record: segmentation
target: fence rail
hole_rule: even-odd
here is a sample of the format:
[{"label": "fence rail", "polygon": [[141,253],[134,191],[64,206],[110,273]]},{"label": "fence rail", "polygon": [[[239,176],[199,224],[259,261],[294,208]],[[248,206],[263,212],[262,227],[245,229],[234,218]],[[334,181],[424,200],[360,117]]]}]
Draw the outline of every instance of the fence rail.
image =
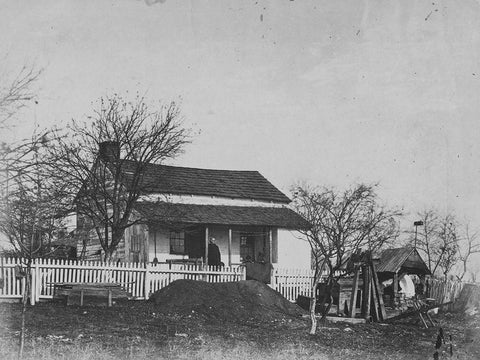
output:
[{"label": "fence rail", "polygon": [[442,304],[450,302],[453,304],[448,305],[448,309],[452,310],[454,306],[453,302],[454,303],[459,297],[464,284],[462,282],[458,281],[431,279],[428,282],[428,297],[435,299],[437,304]]},{"label": "fence rail", "polygon": [[[245,280],[245,268],[241,266],[220,268],[212,266],[181,264],[165,264],[147,265],[135,263],[109,263],[86,261],[75,261],[48,259],[34,259],[31,266],[31,294],[29,294],[31,305],[42,299],[49,299],[53,298],[54,285],[61,283],[118,283],[136,299],[148,299],[151,294],[175,280],[182,279],[204,280],[211,282],[220,282]],[[0,298],[22,298],[25,282],[23,278],[19,276],[19,269],[24,268],[27,263],[25,259],[6,258],[0,260]]]},{"label": "fence rail", "polygon": [[[270,286],[274,289],[282,294],[286,298],[291,301],[296,301],[298,296],[301,295],[311,297],[312,295],[311,289],[313,284],[314,271],[310,269],[302,269],[274,268],[272,273]],[[346,271],[336,271],[334,276],[342,276]],[[327,272],[325,271],[321,276],[321,278],[327,278]]]},{"label": "fence rail", "polygon": [[[72,261],[48,259],[35,259],[32,264],[31,271],[31,277],[32,281],[30,299],[32,304],[42,299],[53,299],[54,284],[63,283],[118,283],[136,299],[148,299],[152,293],[169,285],[173,280],[184,279],[201,280],[211,282],[224,282],[244,280],[246,276],[245,267],[241,266],[223,267],[207,266],[190,264],[160,263],[155,265],[132,263],[109,263],[86,261]],[[271,273],[271,281],[269,286],[280,293],[290,301],[296,301],[298,295],[311,296],[311,289],[313,278],[313,271],[309,269],[296,269],[274,268]],[[25,259],[7,258],[0,258],[0,298],[21,299],[24,291],[25,283],[23,279],[17,276],[19,267],[24,267],[26,263]],[[457,300],[463,284],[459,282],[434,280],[429,280],[429,297],[436,299],[437,303],[444,303]],[[341,276],[342,272],[337,272],[335,276]]]}]

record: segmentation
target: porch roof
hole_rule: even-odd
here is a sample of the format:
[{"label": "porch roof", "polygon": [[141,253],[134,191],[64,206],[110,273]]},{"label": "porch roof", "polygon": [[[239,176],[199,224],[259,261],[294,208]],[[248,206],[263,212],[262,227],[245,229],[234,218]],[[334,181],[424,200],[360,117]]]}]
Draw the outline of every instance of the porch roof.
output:
[{"label": "porch roof", "polygon": [[142,215],[146,222],[150,223],[167,224],[205,224],[218,225],[269,226],[290,229],[304,229],[308,227],[308,222],[302,217],[291,209],[284,207],[256,207],[213,205],[184,204],[160,202],[155,203],[149,202],[138,202],[135,208]]}]

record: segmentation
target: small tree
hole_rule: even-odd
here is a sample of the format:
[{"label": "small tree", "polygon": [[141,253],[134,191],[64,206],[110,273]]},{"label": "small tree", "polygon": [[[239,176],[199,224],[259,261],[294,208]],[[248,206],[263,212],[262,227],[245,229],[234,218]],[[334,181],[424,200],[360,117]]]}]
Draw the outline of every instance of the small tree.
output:
[{"label": "small tree", "polygon": [[468,265],[472,255],[476,253],[480,253],[480,246],[479,235],[478,231],[471,231],[469,224],[468,223],[465,225],[464,234],[459,243],[458,257],[461,263],[462,268],[460,275],[457,275],[458,280],[462,280],[469,270]]},{"label": "small tree", "polygon": [[423,225],[416,240],[410,230],[411,237],[409,241],[411,245],[415,244],[418,250],[426,257],[428,266],[432,275],[436,275],[440,270],[445,278],[459,260],[459,243],[460,239],[457,232],[458,222],[453,214],[447,214],[443,216],[439,215],[437,211],[430,209],[417,214],[423,223]]},{"label": "small tree", "polygon": [[49,250],[49,244],[57,228],[55,220],[57,213],[56,203],[54,194],[43,188],[44,178],[41,170],[42,166],[39,161],[39,153],[46,142],[46,134],[32,136],[32,139],[24,141],[16,146],[10,146],[7,150],[2,152],[0,160],[1,167],[5,175],[0,184],[3,190],[0,199],[0,231],[8,240],[14,249],[10,253],[23,260],[20,272],[24,278],[22,318],[19,355],[20,359],[23,353],[25,334],[25,315],[28,299],[31,294],[31,269],[33,260],[37,257],[47,255]]},{"label": "small tree", "polygon": [[414,235],[417,237],[415,238],[412,232],[408,231],[411,236],[410,243],[423,253],[426,257],[428,267],[431,271],[433,269],[435,262],[435,250],[438,246],[438,241],[437,237],[439,224],[439,218],[435,210],[430,209],[424,211],[417,214],[417,217],[422,220],[423,225],[419,233]]},{"label": "small tree", "polygon": [[118,95],[100,99],[99,107],[86,124],[73,120],[66,135],[50,147],[50,155],[47,170],[51,175],[51,184],[62,192],[67,203],[74,203],[77,214],[85,219],[85,225],[94,230],[104,252],[106,262],[111,259],[127,228],[139,222],[139,218],[132,217],[135,204],[144,189],[143,176],[151,163],[161,163],[176,156],[183,151],[184,146],[188,141],[187,131],[182,127],[179,107],[173,102],[151,111],[143,97],[138,97],[132,102],[128,102]]},{"label": "small tree", "polygon": [[449,273],[458,261],[459,241],[457,234],[457,222],[453,215],[449,214],[440,220],[439,233],[438,232],[439,242],[439,246],[436,250],[437,261],[432,272],[434,274],[437,268],[442,269],[443,276],[446,279]]},{"label": "small tree", "polygon": [[[314,188],[307,186],[296,186],[293,191],[293,203],[296,211],[304,217],[311,225],[307,231],[300,230],[307,239],[311,247],[314,260],[314,279],[312,288],[313,300],[310,305],[311,323],[310,333],[315,334],[317,325],[315,314],[316,298],[315,294],[319,283],[321,274],[325,269],[327,276],[325,293],[330,293],[338,278],[336,271],[344,268],[351,255],[363,248],[373,251],[378,249],[388,242],[398,237],[397,217],[401,215],[399,211],[390,209],[380,204],[375,190],[376,186],[360,184],[352,187],[341,193],[331,188]],[[322,309],[322,319],[329,312],[329,306]]]}]

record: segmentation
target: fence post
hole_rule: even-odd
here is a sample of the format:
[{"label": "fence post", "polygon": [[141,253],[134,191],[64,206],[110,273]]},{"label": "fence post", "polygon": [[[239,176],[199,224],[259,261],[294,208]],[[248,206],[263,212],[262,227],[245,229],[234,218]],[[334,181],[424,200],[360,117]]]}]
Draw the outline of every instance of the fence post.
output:
[{"label": "fence post", "polygon": [[30,274],[26,274],[30,277],[30,279],[24,278],[27,280],[26,281],[30,280],[30,290],[29,288],[30,293],[29,295],[30,299],[30,303],[31,305],[35,305],[36,293],[36,266],[35,268],[36,263],[35,260],[32,260],[33,263],[31,264],[30,269]]},{"label": "fence post", "polygon": [[40,268],[40,259],[36,259],[35,262],[35,277],[34,281],[32,276],[32,289],[34,286],[35,290],[35,302],[39,302],[42,286]]},{"label": "fence post", "polygon": [[[35,299],[36,297],[35,292],[36,280],[35,282],[36,274],[35,267],[32,263],[32,265],[30,268],[30,274],[27,274],[26,278],[25,276],[25,281],[29,281],[30,280],[30,305],[35,305]],[[30,279],[27,279],[27,276],[31,277],[30,278]]]},{"label": "fence post", "polygon": [[148,300],[150,295],[151,283],[151,265],[150,265],[147,263],[145,267],[145,275],[144,279],[145,283],[144,288],[144,294],[145,300]]}]

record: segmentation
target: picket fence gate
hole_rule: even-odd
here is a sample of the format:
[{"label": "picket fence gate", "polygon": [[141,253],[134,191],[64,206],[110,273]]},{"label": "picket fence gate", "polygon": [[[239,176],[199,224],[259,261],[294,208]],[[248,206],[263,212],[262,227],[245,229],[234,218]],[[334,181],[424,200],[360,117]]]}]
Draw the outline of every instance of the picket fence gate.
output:
[{"label": "picket fence gate", "polygon": [[[151,294],[169,284],[174,280],[183,279],[202,280],[212,282],[223,282],[244,280],[246,276],[244,266],[221,267],[186,264],[168,264],[160,263],[155,265],[134,263],[110,263],[90,261],[76,261],[38,258],[32,261],[31,270],[31,292],[29,296],[32,305],[42,299],[53,299],[54,284],[65,283],[112,283],[119,284],[132,295],[133,299],[148,299]],[[22,298],[25,287],[25,279],[19,274],[28,262],[24,259],[12,258],[2,258],[0,262],[0,298],[15,299]]]}]

